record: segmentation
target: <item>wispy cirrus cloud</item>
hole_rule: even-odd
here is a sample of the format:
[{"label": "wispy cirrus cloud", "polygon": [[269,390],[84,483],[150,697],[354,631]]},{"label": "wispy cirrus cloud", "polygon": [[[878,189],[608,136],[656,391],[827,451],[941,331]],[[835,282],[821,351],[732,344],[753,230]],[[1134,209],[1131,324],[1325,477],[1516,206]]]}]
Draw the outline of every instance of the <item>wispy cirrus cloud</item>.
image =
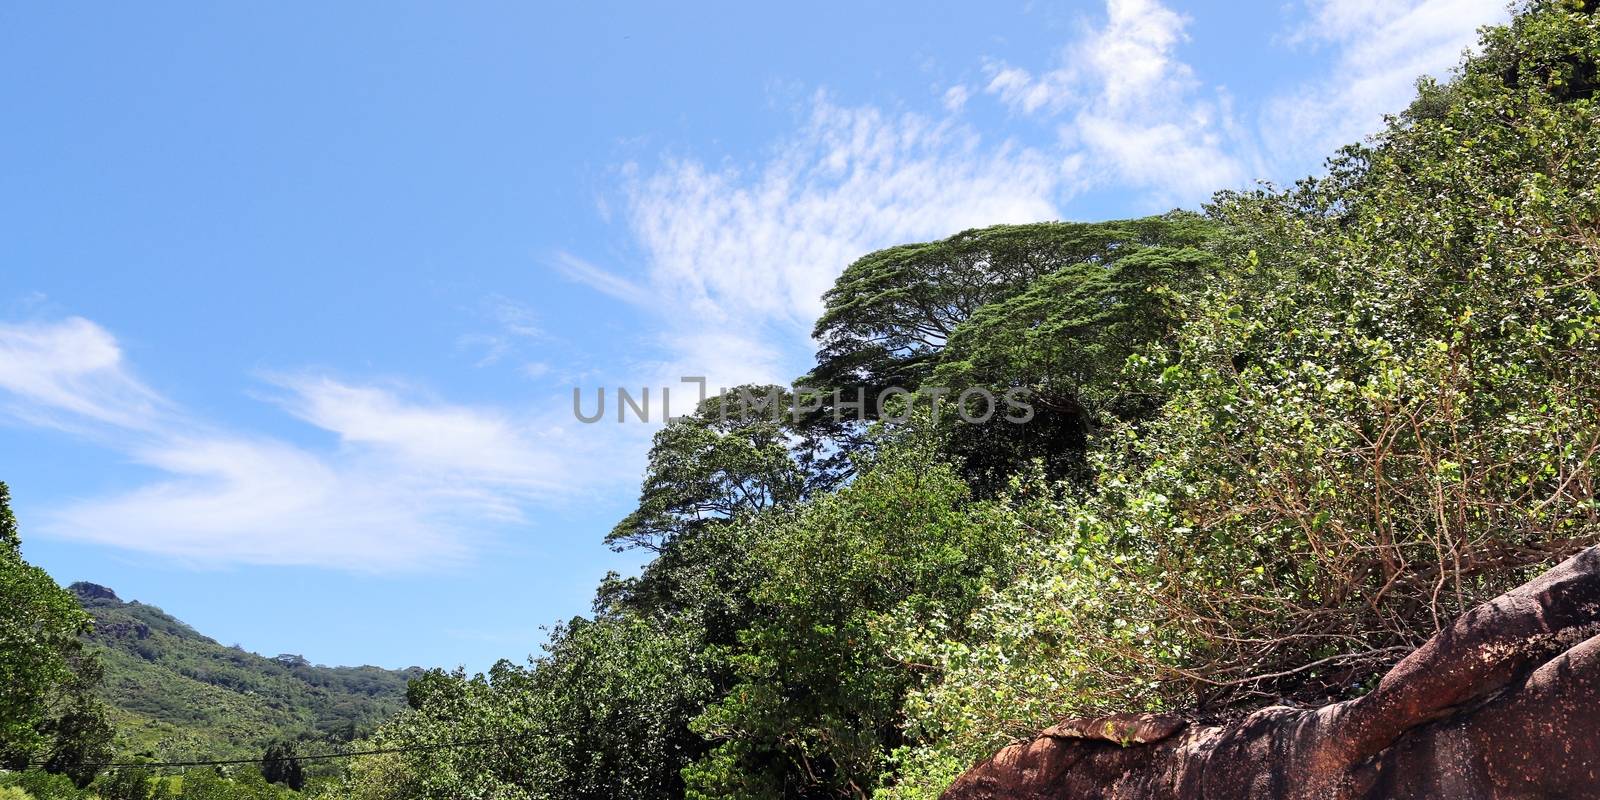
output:
[{"label": "wispy cirrus cloud", "polygon": [[532,426],[498,410],[440,403],[423,403],[400,395],[393,389],[370,385],[352,385],[324,375],[273,376],[270,381],[287,392],[280,402],[294,417],[337,435],[345,447],[363,451],[395,464],[412,464],[425,469],[441,483],[502,488],[507,491],[543,494],[561,493],[566,481],[563,460]]},{"label": "wispy cirrus cloud", "polygon": [[[1057,63],[1041,73],[990,61],[986,86],[953,85],[944,91],[939,112],[921,113],[842,104],[818,90],[804,103],[802,124],[749,163],[712,163],[692,158],[671,158],[652,168],[627,165],[622,216],[638,244],[644,263],[625,276],[565,254],[559,266],[569,277],[626,302],[658,309],[664,375],[708,374],[713,386],[764,380],[787,381],[804,367],[810,326],[821,311],[821,296],[848,264],[869,251],[894,244],[947,236],[968,227],[1058,219],[1069,202],[1087,188],[1112,180],[1135,181],[1163,198],[1199,199],[1218,186],[1243,180],[1239,161],[1222,150],[1224,103],[1198,95],[1191,70],[1175,57],[1187,19],[1149,0],[1112,0],[1107,19],[1066,48]],[[1051,116],[1065,113],[1059,140],[1038,145],[986,134],[964,119],[963,110],[980,96],[990,97],[1021,113]]]},{"label": "wispy cirrus cloud", "polygon": [[630,224],[649,255],[652,285],[672,290],[695,314],[726,322],[744,310],[806,326],[820,309],[820,298],[838,269],[864,252],[887,243],[944,234],[977,225],[1052,217],[1073,169],[1042,152],[1007,141],[986,142],[976,130],[954,120],[835,104],[824,92],[811,97],[806,124],[778,146],[770,159],[749,166],[714,168],[693,160],[673,160],[656,173],[638,176],[627,185]]},{"label": "wispy cirrus cloud", "polygon": [[159,471],[164,476],[133,490],[72,503],[49,512],[41,529],[47,534],[165,556],[200,565],[235,563],[314,566],[364,572],[406,571],[457,561],[470,552],[468,533],[459,514],[447,514],[436,498],[411,492],[410,480],[396,481],[392,470],[331,460],[281,441],[214,434],[166,438],[130,449],[131,459]]},{"label": "wispy cirrus cloud", "polygon": [[266,375],[273,401],[294,418],[335,438],[332,447],[318,447],[232,429],[189,413],[137,379],[114,335],[88,319],[71,319],[0,325],[0,391],[8,417],[23,424],[44,425],[89,436],[156,473],[154,478],[131,490],[77,501],[48,511],[41,521],[43,533],[202,563],[260,563],[377,572],[429,568],[469,557],[492,531],[527,522],[528,509],[590,490],[606,476],[584,466],[599,462],[596,436],[579,436],[565,417],[525,418],[497,409],[446,403],[399,385],[350,383],[323,374]]},{"label": "wispy cirrus cloud", "polygon": [[844,265],[868,251],[897,242],[936,237],[977,225],[1055,218],[1077,170],[1076,165],[1010,141],[987,142],[977,131],[955,119],[841,106],[820,92],[810,98],[805,125],[774,148],[771,158],[748,165],[715,167],[690,159],[672,160],[653,173],[634,168],[627,186],[627,220],[648,259],[642,282],[649,286],[653,305],[669,310],[663,319],[677,374],[707,374],[721,386],[751,380],[786,380],[793,376],[792,345],[803,340],[821,307],[821,296]]},{"label": "wispy cirrus cloud", "polygon": [[640,306],[648,305],[651,299],[647,291],[629,280],[599,267],[570,253],[560,252],[553,257],[550,263],[567,278],[631,305]]},{"label": "wispy cirrus cloud", "polygon": [[113,336],[84,318],[73,317],[45,324],[0,324],[0,389],[7,393],[5,407],[14,415],[35,424],[83,430],[88,426],[108,426],[141,430],[157,424],[169,410],[166,402],[136,377],[123,362],[122,350]]}]

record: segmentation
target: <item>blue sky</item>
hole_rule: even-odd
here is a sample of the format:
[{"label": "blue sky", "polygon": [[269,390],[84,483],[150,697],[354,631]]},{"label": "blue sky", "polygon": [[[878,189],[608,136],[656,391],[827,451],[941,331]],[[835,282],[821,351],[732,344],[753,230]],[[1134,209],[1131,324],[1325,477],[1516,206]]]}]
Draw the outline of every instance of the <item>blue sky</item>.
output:
[{"label": "blue sky", "polygon": [[1293,0],[1283,3],[1113,1],[1068,3],[562,4],[9,4],[0,13],[0,478],[11,485],[29,556],[63,582],[89,579],[168,610],[220,640],[269,654],[297,651],[320,663],[481,667],[536,651],[545,625],[583,612],[604,572],[637,568],[637,555],[610,553],[599,540],[633,501],[653,425],[575,422],[572,387],[671,386],[683,375],[708,375],[712,384],[791,379],[806,367],[819,294],[845,265],[868,250],[991,223],[1122,217],[1199,204],[1215,189],[1292,180],[1402,106],[1418,73],[1444,74],[1483,25],[1505,17],[1501,0]]}]

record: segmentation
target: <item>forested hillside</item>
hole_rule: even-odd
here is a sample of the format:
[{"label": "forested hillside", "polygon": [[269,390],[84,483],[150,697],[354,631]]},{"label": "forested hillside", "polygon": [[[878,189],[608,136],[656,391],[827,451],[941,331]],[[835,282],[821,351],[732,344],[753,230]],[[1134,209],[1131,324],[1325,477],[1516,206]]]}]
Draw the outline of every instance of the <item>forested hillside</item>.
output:
[{"label": "forested hillside", "polygon": [[272,741],[287,739],[329,744],[346,742],[366,734],[405,705],[406,682],[422,670],[394,671],[373,667],[323,667],[291,654],[268,658],[234,647],[225,647],[151,605],[121,601],[112,590],[85,582],[69,587],[94,620],[88,650],[99,655],[105,674],[99,693],[110,706],[122,753],[144,755],[162,761],[260,756]]},{"label": "forested hillside", "polygon": [[[384,746],[452,739],[490,740],[484,747],[358,760],[350,788],[360,797],[758,798],[763,797],[935,797],[973,761],[1070,715],[1164,709],[1229,720],[1269,704],[1312,705],[1363,695],[1386,669],[1460,613],[1600,539],[1600,187],[1600,114],[1594,102],[1600,29],[1593,2],[1534,0],[1483,40],[1449,83],[1425,82],[1378,136],[1333,155],[1323,175],[1280,189],[1220,194],[1202,210],[1115,222],[1000,226],[871,253],[846,269],[824,299],[815,367],[798,387],[744,387],[657,435],[637,508],[608,538],[616,548],[647,548],[655,557],[640,575],[606,580],[591,615],[559,626],[545,654],[524,667],[505,661],[483,676],[434,672],[413,684],[413,705],[372,737]],[[957,418],[954,405],[971,389],[1028,395],[1032,416]],[[809,410],[798,417],[726,413],[765,396]],[[866,421],[833,414],[861,398]]]},{"label": "forested hillside", "polygon": [[[405,707],[408,680],[423,671],[317,666],[293,654],[267,658],[216,642],[153,606],[122,601],[110,588],[83,582],[62,590],[46,573],[22,559],[20,527],[10,508],[8,486],[0,481],[0,611],[0,797],[19,800],[149,800],[178,797],[194,800],[292,800],[301,788],[316,793],[341,792],[343,766],[338,760],[301,760],[303,754],[335,752]],[[178,771],[171,767],[196,761],[217,763]]]}]

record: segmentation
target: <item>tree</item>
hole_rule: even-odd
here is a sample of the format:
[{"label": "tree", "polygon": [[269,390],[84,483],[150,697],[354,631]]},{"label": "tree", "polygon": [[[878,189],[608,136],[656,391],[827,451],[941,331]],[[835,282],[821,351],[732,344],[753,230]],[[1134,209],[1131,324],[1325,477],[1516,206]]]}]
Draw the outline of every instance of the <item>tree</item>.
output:
[{"label": "tree", "polygon": [[261,765],[261,773],[266,782],[282,784],[297,791],[305,785],[305,775],[299,758],[296,744],[291,740],[280,740],[269,745],[265,751]]},{"label": "tree", "polygon": [[9,488],[4,482],[0,482],[0,552],[11,553],[20,553],[21,541],[18,523],[14,514],[10,507],[10,501]]},{"label": "tree", "polygon": [[669,422],[654,438],[637,508],[608,534],[605,541],[615,549],[641,547],[659,552],[672,541],[711,524],[797,501],[813,489],[805,468],[813,453],[805,441],[797,441],[790,421],[793,397],[779,386],[742,386],[702,402],[694,413]]},{"label": "tree", "polygon": [[95,789],[104,800],[151,800],[152,788],[151,774],[148,769],[141,767],[123,767],[109,771],[95,783]]},{"label": "tree", "polygon": [[793,425],[791,394],[777,386],[741,386],[703,402],[695,413],[671,422],[655,435],[637,509],[620,522],[605,540],[615,549],[643,547],[657,555],[636,577],[608,576],[597,592],[595,610],[602,615],[636,614],[656,619],[677,618],[704,637],[707,645],[730,644],[747,617],[747,541],[731,523],[795,504],[829,486],[830,476],[815,469],[819,445]]},{"label": "tree", "polygon": [[[941,351],[958,326],[984,306],[1020,292],[1040,278],[1069,265],[1106,263],[1135,249],[1153,245],[1180,246],[1202,244],[1209,232],[1206,223],[1194,214],[1175,212],[1165,216],[1101,223],[1060,222],[999,226],[965,231],[936,242],[896,246],[871,253],[850,265],[824,296],[825,310],[815,326],[814,337],[823,343],[814,375],[889,378],[903,375],[924,376],[931,370],[930,357]],[[831,385],[833,381],[817,380],[814,385]]]},{"label": "tree", "polygon": [[190,768],[182,774],[180,790],[178,796],[179,800],[231,800],[230,782],[214,768],[206,767],[204,768]]},{"label": "tree", "polygon": [[6,484],[0,482],[0,765],[15,769],[43,761],[50,769],[70,774],[81,787],[94,778],[95,763],[107,759],[112,732],[101,705],[91,694],[99,679],[98,660],[84,650],[78,637],[90,629],[91,619],[70,593],[60,588],[43,570],[26,562],[21,556],[21,541]]},{"label": "tree", "polygon": [[68,776],[77,786],[86,786],[92,781],[103,763],[109,762],[114,753],[113,747],[114,729],[104,704],[92,693],[101,680],[103,672],[97,658],[80,650],[72,655],[73,679],[61,688],[62,695],[55,715],[45,721],[42,732],[51,743],[46,752],[43,766],[47,771]]},{"label": "tree", "polygon": [[599,800],[662,800],[682,796],[681,770],[706,749],[687,722],[708,702],[712,688],[700,669],[700,637],[679,627],[631,616],[593,620],[576,619],[553,630],[545,654],[529,668],[502,661],[481,675],[435,671],[414,681],[409,692],[411,708],[382,727],[376,741],[387,745],[458,740],[484,741],[484,745],[358,760],[356,772],[366,796],[384,796],[378,784],[409,786],[417,797],[451,800],[461,797],[552,797]]},{"label": "tree", "polygon": [[[851,419],[880,420],[889,389],[915,390],[931,382],[960,392],[973,386],[1048,388],[1042,363],[1008,365],[991,359],[984,370],[970,372],[946,366],[978,354],[976,348],[1029,347],[1044,355],[1110,344],[1092,324],[1066,325],[1065,321],[1120,314],[1126,322],[1159,305],[1145,289],[1178,289],[1198,274],[1118,265],[1149,248],[1179,249],[1204,246],[1216,236],[1216,225],[1196,214],[1176,211],[1161,216],[1099,223],[1054,222],[973,229],[936,242],[897,246],[870,253],[848,267],[824,296],[825,310],[812,335],[821,344],[814,369],[799,382],[821,391],[821,407],[807,416],[802,429],[835,445],[828,467],[845,473],[848,454],[866,446],[865,427]],[[1084,413],[1069,404],[1069,392],[1051,392],[1045,398],[1056,403],[1026,431],[987,426],[972,437],[1014,436],[1017,461],[1002,465],[975,458],[969,478],[1024,464],[1028,458],[1065,449],[1081,454]],[[994,328],[1018,309],[1032,315],[998,332]],[[841,413],[836,404],[859,401],[865,408]],[[1021,309],[1006,304],[1034,288]],[[986,343],[984,335],[1006,333],[1007,342]],[[1137,349],[1144,341],[1117,341],[1123,350]],[[1153,323],[1140,331],[1158,337],[1163,327]],[[1090,302],[1110,303],[1111,308],[1088,308]],[[1117,333],[1124,338],[1135,326],[1125,325]],[[982,456],[975,446],[967,454]],[[961,352],[946,352],[954,344]]]},{"label": "tree", "polygon": [[935,452],[910,450],[901,442],[849,485],[783,513],[754,520],[759,545],[752,550],[761,577],[751,593],[757,609],[731,652],[737,682],[695,721],[695,728],[718,743],[716,749],[686,772],[692,797],[865,797],[878,785],[890,752],[903,741],[898,722],[905,693],[919,677],[917,667],[894,658],[884,634],[908,618],[963,618],[981,591],[1005,571],[1016,528],[992,525],[985,506],[967,508],[968,489]]},{"label": "tree", "polygon": [[32,769],[26,771],[8,774],[0,778],[0,783],[20,788],[32,800],[92,800],[93,794],[75,785],[71,779],[64,775]]}]

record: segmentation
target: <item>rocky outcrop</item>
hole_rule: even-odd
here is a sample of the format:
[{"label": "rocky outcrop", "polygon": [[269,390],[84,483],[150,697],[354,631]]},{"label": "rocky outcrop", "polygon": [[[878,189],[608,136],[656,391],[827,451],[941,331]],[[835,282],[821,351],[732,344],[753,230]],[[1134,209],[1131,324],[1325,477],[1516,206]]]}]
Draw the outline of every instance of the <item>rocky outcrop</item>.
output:
[{"label": "rocky outcrop", "polygon": [[1191,798],[1210,800],[1496,800],[1600,797],[1600,546],[1582,552],[1536,580],[1471,611],[1398,664],[1365,697],[1316,709],[1266,708],[1233,725],[1184,725],[1180,719],[1161,715],[1123,715],[1061,724],[1028,742],[1010,746],[966,773],[943,795],[948,800],[1104,798],[1108,800]]},{"label": "rocky outcrop", "polygon": [[1041,736],[1056,739],[1082,739],[1114,742],[1125,746],[1133,744],[1147,744],[1164,740],[1186,727],[1189,721],[1174,715],[1150,713],[1127,713],[1110,715],[1094,718],[1064,721],[1044,731]]},{"label": "rocky outcrop", "polygon": [[72,584],[67,588],[82,602],[104,600],[114,602],[120,602],[119,598],[111,588],[85,581],[80,581]]}]

